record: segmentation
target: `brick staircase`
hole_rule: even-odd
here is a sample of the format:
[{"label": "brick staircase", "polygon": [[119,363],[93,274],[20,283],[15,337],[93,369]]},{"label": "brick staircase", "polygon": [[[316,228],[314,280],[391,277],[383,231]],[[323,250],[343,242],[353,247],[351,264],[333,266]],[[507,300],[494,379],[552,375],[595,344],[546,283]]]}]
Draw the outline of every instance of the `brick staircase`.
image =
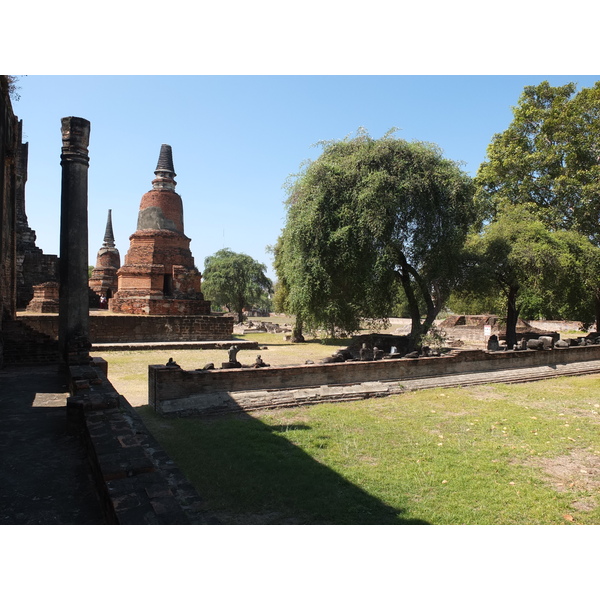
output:
[{"label": "brick staircase", "polygon": [[2,322],[3,360],[5,364],[51,364],[60,362],[58,342],[46,335],[36,331],[18,320],[7,321]]}]

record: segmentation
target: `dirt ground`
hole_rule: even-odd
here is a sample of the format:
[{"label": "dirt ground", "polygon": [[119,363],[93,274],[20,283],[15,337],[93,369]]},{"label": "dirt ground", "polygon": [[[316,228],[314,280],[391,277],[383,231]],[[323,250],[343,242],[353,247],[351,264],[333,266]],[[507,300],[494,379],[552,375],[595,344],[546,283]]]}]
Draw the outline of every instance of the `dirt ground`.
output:
[{"label": "dirt ground", "polygon": [[[548,483],[558,492],[565,492],[573,488],[587,492],[596,493],[600,488],[600,456],[581,449],[575,449],[568,455],[550,458],[535,457],[530,460],[528,464],[540,469]],[[593,510],[597,505],[597,496],[591,496],[577,502],[573,507],[578,510],[587,511]]]}]

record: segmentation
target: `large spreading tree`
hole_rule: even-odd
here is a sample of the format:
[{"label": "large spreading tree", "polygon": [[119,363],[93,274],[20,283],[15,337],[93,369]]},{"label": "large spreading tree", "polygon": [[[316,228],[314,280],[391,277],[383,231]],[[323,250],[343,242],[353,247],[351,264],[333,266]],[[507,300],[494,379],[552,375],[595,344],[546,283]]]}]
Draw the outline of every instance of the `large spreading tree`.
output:
[{"label": "large spreading tree", "polygon": [[399,139],[391,132],[379,139],[374,139],[360,129],[356,136],[339,141],[322,142],[323,151],[320,157],[309,163],[290,182],[285,226],[275,247],[275,267],[288,309],[306,327],[351,332],[360,329],[362,320],[386,318],[397,301],[397,289],[403,289],[412,321],[411,340],[414,345],[427,332],[446,300],[457,278],[461,277],[460,256],[469,228],[476,218],[472,180],[454,161],[444,158],[440,149],[433,144]]},{"label": "large spreading tree", "polygon": [[239,323],[244,319],[243,310],[259,303],[272,291],[272,282],[266,275],[266,266],[245,254],[234,252],[226,247],[205,259],[203,277],[203,291],[206,297],[210,298],[214,303],[225,306],[230,310],[237,313]]},{"label": "large spreading tree", "polygon": [[[594,250],[586,245],[600,248],[600,82],[591,88],[583,88],[578,93],[576,83],[555,87],[544,81],[541,85],[525,87],[518,104],[513,110],[514,120],[503,133],[495,135],[487,151],[487,160],[481,165],[476,178],[476,199],[487,207],[489,219],[493,220],[509,206],[521,206],[542,222],[550,232],[568,231],[580,234],[574,246],[575,255],[594,255]],[[575,306],[580,303],[579,292],[588,293],[590,301],[595,303],[597,329],[600,322],[600,277],[586,276],[587,281],[583,291],[579,275],[573,271],[571,287],[578,290],[577,295],[565,288],[565,304]]]}]

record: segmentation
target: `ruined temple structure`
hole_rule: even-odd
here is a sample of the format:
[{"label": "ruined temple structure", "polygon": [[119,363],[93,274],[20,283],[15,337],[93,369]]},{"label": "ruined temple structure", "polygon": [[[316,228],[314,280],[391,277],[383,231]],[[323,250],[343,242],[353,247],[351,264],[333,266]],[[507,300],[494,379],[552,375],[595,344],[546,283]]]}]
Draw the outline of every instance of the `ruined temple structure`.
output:
[{"label": "ruined temple structure", "polygon": [[[47,282],[58,282],[58,256],[45,254],[36,244],[36,232],[29,227],[25,204],[25,186],[27,178],[28,143],[19,143],[16,155],[16,176],[15,180],[16,202],[16,303],[17,309],[24,309],[33,298],[35,294],[34,287]],[[18,122],[19,139],[22,135],[22,121]]]},{"label": "ruined temple structure", "polygon": [[117,273],[121,265],[119,252],[115,245],[114,235],[112,225],[112,220],[111,211],[109,209],[103,244],[98,253],[95,267],[92,272],[89,282],[89,287],[99,296],[103,295],[108,299],[112,298],[118,289],[118,278]]},{"label": "ruined temple structure", "polygon": [[59,294],[60,284],[55,281],[48,281],[33,286],[33,297],[26,307],[26,312],[37,313],[59,313]]},{"label": "ruined temple structure", "polygon": [[14,115],[9,96],[8,79],[4,76],[0,76],[0,369],[3,364],[7,321],[14,321],[16,314],[16,227],[17,193],[18,163],[16,159],[21,143],[21,128],[19,119]]},{"label": "ruined temple structure", "polygon": [[118,270],[118,290],[109,303],[109,309],[117,313],[157,315],[210,315],[210,301],[205,301],[201,289],[201,275],[195,266],[189,246],[191,240],[184,234],[182,198],[175,191],[176,185],[171,146],[162,144],[151,190],[142,196],[136,232],[130,236],[130,247],[125,257],[123,266]]},{"label": "ruined temple structure", "polygon": [[[454,340],[471,341],[480,342],[492,334],[497,336],[499,340],[506,340],[506,327],[501,318],[495,315],[487,315],[452,315],[448,317],[439,324],[439,328],[442,330]],[[529,322],[519,318],[517,321],[516,330],[518,339],[524,338],[527,339],[537,338],[541,335],[556,335],[556,332],[550,332],[546,330],[533,327]],[[485,327],[489,326],[489,334],[485,335]]]}]

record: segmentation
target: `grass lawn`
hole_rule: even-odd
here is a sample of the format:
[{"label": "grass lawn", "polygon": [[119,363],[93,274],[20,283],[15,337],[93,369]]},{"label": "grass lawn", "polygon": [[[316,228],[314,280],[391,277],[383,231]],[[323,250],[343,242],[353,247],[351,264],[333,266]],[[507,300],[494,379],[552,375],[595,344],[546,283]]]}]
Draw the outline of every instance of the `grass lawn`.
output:
[{"label": "grass lawn", "polygon": [[425,390],[387,398],[211,418],[160,418],[146,406],[139,409],[148,427],[206,500],[208,506],[224,523],[289,524],[299,523],[322,524],[600,524],[600,374],[511,385],[499,384],[460,389]]}]

